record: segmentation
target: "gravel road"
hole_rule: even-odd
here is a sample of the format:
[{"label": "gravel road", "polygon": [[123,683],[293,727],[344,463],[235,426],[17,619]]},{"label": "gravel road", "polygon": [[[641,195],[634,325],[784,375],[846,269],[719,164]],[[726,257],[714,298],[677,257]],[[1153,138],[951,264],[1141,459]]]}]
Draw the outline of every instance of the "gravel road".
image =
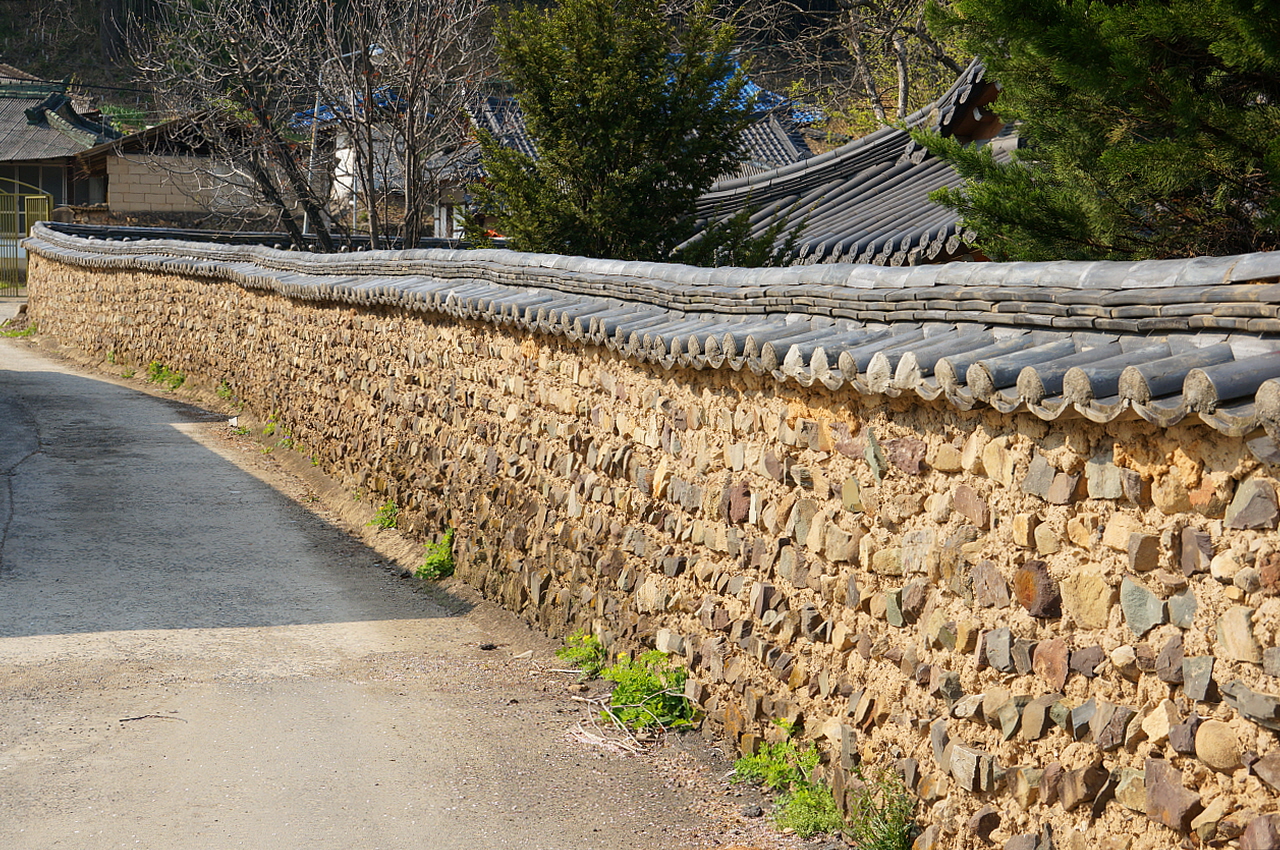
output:
[{"label": "gravel road", "polygon": [[498,848],[666,848],[747,843],[754,825],[733,823],[741,799],[725,796],[721,765],[708,764],[705,744],[690,744],[654,757],[624,757],[574,739],[572,731],[586,714],[568,693],[569,677],[551,672],[553,646],[500,610],[466,595],[427,592],[392,567],[376,543],[361,539],[304,483],[248,438],[232,436],[225,417],[80,369],[20,341],[0,339],[0,846],[9,850],[128,848],[306,848],[310,850]]}]

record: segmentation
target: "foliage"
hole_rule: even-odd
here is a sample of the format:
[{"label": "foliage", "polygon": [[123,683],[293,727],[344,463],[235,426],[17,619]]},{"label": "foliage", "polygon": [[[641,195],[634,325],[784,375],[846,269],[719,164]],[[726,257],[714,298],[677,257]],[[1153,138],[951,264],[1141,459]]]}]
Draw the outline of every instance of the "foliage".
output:
[{"label": "foliage", "polygon": [[678,248],[672,257],[675,261],[692,265],[710,267],[732,266],[744,268],[775,267],[786,266],[795,257],[797,244],[804,231],[804,223],[789,228],[791,217],[796,210],[795,206],[774,216],[768,228],[758,236],[751,236],[753,219],[759,209],[748,206],[729,218],[710,224],[696,237]]},{"label": "foliage", "polygon": [[223,400],[230,400],[234,394],[228,382],[224,380],[220,382],[216,389],[216,393],[217,397]]},{"label": "foliage", "polygon": [[897,772],[884,769],[867,778],[859,769],[858,777],[861,781],[851,797],[846,835],[851,841],[855,850],[909,850],[913,840],[915,801]]},{"label": "foliage", "polygon": [[988,149],[961,148],[955,140],[922,134],[918,138],[958,169],[966,183],[937,192],[935,200],[960,212],[984,253],[999,259],[1140,259],[1230,254],[1280,247],[1280,24],[1280,5],[1249,0],[1131,0],[1119,4],[1073,0],[953,0],[954,12],[933,9],[935,23],[986,60],[989,75],[1004,86],[996,105],[1003,119],[1017,122],[1024,146],[1009,163],[995,159]]},{"label": "foliage", "polygon": [[37,324],[33,321],[29,321],[25,327],[19,329],[5,330],[0,330],[0,336],[8,338],[25,338],[30,337],[37,333]]},{"label": "foliage", "polygon": [[778,742],[762,744],[758,753],[745,755],[736,761],[734,767],[734,780],[751,782],[773,791],[786,791],[806,784],[810,774],[817,765],[820,757],[815,743],[811,743],[807,749],[800,750],[790,736],[792,730],[788,729],[789,737]]},{"label": "foliage", "polygon": [[578,668],[580,672],[580,681],[586,681],[597,677],[608,661],[608,656],[599,638],[585,630],[578,630],[566,638],[565,645],[556,651],[556,656]]},{"label": "foliage", "polygon": [[425,544],[426,552],[424,562],[415,572],[416,577],[427,580],[437,580],[453,576],[455,565],[452,547],[454,538],[454,529],[450,528],[444,534],[439,542]]},{"label": "foliage", "polygon": [[765,743],[757,753],[743,756],[735,762],[734,781],[749,781],[776,792],[772,820],[781,829],[791,829],[804,838],[817,834],[838,832],[845,826],[830,790],[823,782],[810,779],[821,758],[816,743],[812,741],[806,749],[800,749],[793,740],[794,728],[780,721],[775,721],[789,733],[786,739],[771,744]]},{"label": "foliage", "polygon": [[769,80],[779,90],[791,82],[790,95],[798,99],[819,104],[829,119],[827,128],[856,137],[905,118],[908,114],[927,105],[950,86],[968,58],[927,26],[924,14],[926,0],[850,0],[820,3],[778,3],[773,0],[738,0],[728,5],[745,50],[749,50],[755,61],[754,76]]},{"label": "foliage", "polygon": [[600,672],[601,678],[615,683],[604,717],[631,729],[670,728],[692,725],[693,707],[683,692],[688,672],[682,667],[669,662],[666,654],[657,650],[650,650],[633,659],[623,653],[618,656],[616,663]]},{"label": "foliage", "polygon": [[172,391],[180,387],[185,381],[185,376],[169,368],[158,361],[152,361],[147,368],[146,377],[149,382],[162,384]]},{"label": "foliage", "polygon": [[[242,220],[271,213],[297,249],[307,250],[313,239],[325,253],[334,251],[362,221],[367,224],[370,248],[386,247],[384,239],[399,237],[413,244],[430,228],[431,202],[439,195],[441,175],[455,166],[469,126],[463,110],[488,57],[483,0],[362,0],[358,3],[298,0],[275,3],[245,3],[238,0],[175,0],[161,5],[145,26],[131,33],[131,56],[163,107],[184,119],[171,130],[182,144],[206,156],[167,162],[183,176],[181,186],[196,185],[195,199],[222,215],[238,214]],[[329,182],[339,144],[344,170]]]},{"label": "foliage", "polygon": [[392,499],[387,499],[376,511],[373,519],[366,523],[367,526],[374,526],[382,530],[397,528],[399,513],[399,508]]},{"label": "foliage", "polygon": [[108,104],[103,104],[100,108],[101,112],[109,119],[112,126],[124,133],[139,132],[147,127],[146,113],[136,107]]},{"label": "foliage", "polygon": [[505,147],[486,131],[478,134],[490,182],[475,189],[481,210],[497,216],[497,227],[518,249],[630,260],[666,260],[676,246],[693,236],[695,200],[740,159],[740,133],[749,121],[750,105],[743,96],[744,74],[733,58],[733,27],[712,22],[705,3],[690,11],[679,30],[664,16],[660,0],[566,0],[546,12],[532,5],[503,14],[495,31],[501,71],[513,85],[538,157]]},{"label": "foliage", "polygon": [[804,839],[817,834],[838,832],[846,825],[838,810],[831,790],[821,783],[797,787],[780,795],[775,802],[774,823],[781,829],[790,829]]}]

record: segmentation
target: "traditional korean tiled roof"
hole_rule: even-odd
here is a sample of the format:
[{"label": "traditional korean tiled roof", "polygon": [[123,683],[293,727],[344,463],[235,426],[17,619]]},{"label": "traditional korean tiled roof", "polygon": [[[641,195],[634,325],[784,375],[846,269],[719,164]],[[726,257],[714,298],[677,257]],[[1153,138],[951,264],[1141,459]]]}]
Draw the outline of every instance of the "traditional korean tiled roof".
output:
[{"label": "traditional korean tiled roof", "polygon": [[8,90],[0,85],[0,162],[45,160],[69,157],[103,142],[119,137],[119,133],[109,127],[86,119],[75,110],[69,98],[62,93],[30,90],[20,87]]},{"label": "traditional korean tiled roof", "polygon": [[[812,117],[807,113],[801,113],[801,118],[794,117],[795,111],[776,95],[772,94],[769,108],[757,110],[756,118],[742,133],[744,160],[733,175],[740,176],[767,171],[808,158],[813,154],[799,129]],[[535,143],[529,135],[518,102],[511,96],[491,95],[478,100],[470,110],[474,126],[491,134],[503,145],[531,157],[537,156]],[[479,150],[476,146],[460,159],[457,170],[471,180],[479,179],[484,175],[479,158]]]},{"label": "traditional korean tiled roof", "polygon": [[783,381],[872,396],[913,396],[967,410],[987,406],[1005,414],[1027,412],[1047,421],[1080,416],[1099,423],[1138,417],[1162,427],[1198,422],[1235,437],[1268,436],[1250,444],[1260,457],[1280,463],[1280,324],[1280,253],[1143,262],[958,263],[901,268],[833,263],[775,269],[712,269],[487,250],[428,250],[312,255],[254,246],[203,244],[164,239],[114,240],[71,235],[40,223],[26,245],[35,254],[86,267],[151,270],[221,279],[303,300],[386,305],[563,336],[575,342],[604,346],[628,358],[672,368],[747,370]]},{"label": "traditional korean tiled roof", "polygon": [[[945,261],[970,252],[959,226],[957,214],[930,202],[927,195],[935,189],[962,182],[953,169],[918,146],[904,128],[885,128],[826,153],[769,170],[720,181],[699,200],[699,215],[709,222],[727,217],[745,208],[756,208],[754,234],[762,234],[779,214],[788,214],[792,227],[804,226],[798,246],[800,263],[855,262],[897,266]],[[985,108],[996,96],[996,87],[985,80],[983,65],[974,61],[940,99],[908,117],[906,127],[926,127],[979,144],[993,144],[998,158],[1005,159],[1016,141]]]}]

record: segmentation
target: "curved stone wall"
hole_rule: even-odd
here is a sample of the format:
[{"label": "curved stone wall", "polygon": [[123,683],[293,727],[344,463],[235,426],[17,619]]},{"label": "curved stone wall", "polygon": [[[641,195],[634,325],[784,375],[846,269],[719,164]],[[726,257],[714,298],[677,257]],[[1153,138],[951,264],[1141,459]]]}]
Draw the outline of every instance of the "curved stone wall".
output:
[{"label": "curved stone wall", "polygon": [[953,266],[925,270],[832,266],[766,271],[702,270],[490,252],[424,252],[320,258],[254,248],[77,239],[43,228],[34,237],[29,310],[42,332],[93,355],[144,365],[154,359],[212,387],[224,383],[352,487],[395,500],[423,534],[455,526],[461,577],[555,635],[583,626],[622,646],[653,645],[681,656],[694,673],[690,691],[725,734],[746,750],[777,731],[769,719],[798,720],[826,752],[826,771],[841,796],[856,763],[896,763],[921,799],[922,847],[1169,848],[1187,841],[1252,849],[1273,846],[1280,781],[1280,547],[1277,543],[1272,330],[1280,265],[1271,255],[1136,266]]}]

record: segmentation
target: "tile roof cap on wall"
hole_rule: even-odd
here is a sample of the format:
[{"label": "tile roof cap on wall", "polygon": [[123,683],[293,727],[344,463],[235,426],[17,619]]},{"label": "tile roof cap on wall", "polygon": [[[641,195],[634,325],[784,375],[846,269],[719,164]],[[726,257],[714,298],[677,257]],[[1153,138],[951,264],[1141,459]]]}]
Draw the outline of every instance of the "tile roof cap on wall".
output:
[{"label": "tile roof cap on wall", "polygon": [[[899,268],[844,264],[767,269],[717,269],[487,250],[415,250],[312,255],[254,246],[202,244],[163,239],[117,240],[73,236],[41,223],[25,245],[34,254],[90,268],[127,268],[211,277],[306,300],[392,306],[556,334],[667,368],[746,369],[784,381],[870,395],[914,395],[968,410],[987,405],[1006,415],[1024,411],[1050,421],[1079,416],[1100,423],[1139,417],[1162,427],[1198,421],[1232,437],[1280,436],[1280,252],[1148,262],[961,264]],[[1280,447],[1269,441],[1265,453],[1280,458]]]}]

